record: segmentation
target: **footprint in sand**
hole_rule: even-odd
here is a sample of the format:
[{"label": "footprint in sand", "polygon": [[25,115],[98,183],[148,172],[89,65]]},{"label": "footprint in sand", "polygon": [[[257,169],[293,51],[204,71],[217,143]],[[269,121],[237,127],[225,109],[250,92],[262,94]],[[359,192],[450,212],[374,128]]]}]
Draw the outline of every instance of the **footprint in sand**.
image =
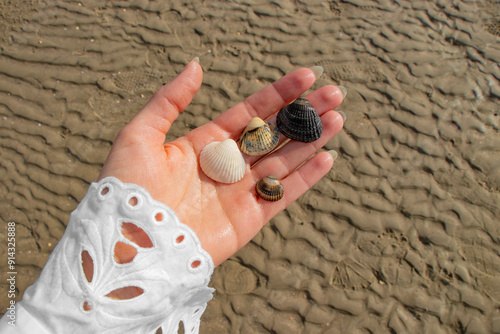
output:
[{"label": "footprint in sand", "polygon": [[350,134],[358,138],[365,139],[376,139],[379,135],[371,120],[362,112],[354,111],[350,111],[344,127]]},{"label": "footprint in sand", "polygon": [[462,248],[462,253],[466,261],[481,273],[475,278],[480,289],[487,295],[496,301],[500,303],[500,257],[492,251],[480,246],[466,246]]},{"label": "footprint in sand", "polygon": [[500,20],[498,19],[494,19],[485,25],[486,30],[491,34],[495,36],[499,36],[500,38]]},{"label": "footprint in sand", "polygon": [[349,62],[338,62],[331,60],[324,60],[315,64],[324,67],[324,73],[328,75],[335,81],[339,81],[343,80],[346,81],[350,81],[362,77],[362,73],[357,69],[355,67],[353,63]]},{"label": "footprint in sand", "polygon": [[250,293],[256,289],[258,284],[258,278],[252,270],[235,261],[225,261],[218,269],[218,275],[220,279],[214,279],[216,289],[221,292],[231,295],[240,294],[246,294]]},{"label": "footprint in sand", "polygon": [[477,281],[480,287],[482,288],[486,295],[487,295],[496,301],[500,303],[500,277],[498,276],[486,275],[482,275],[478,277],[477,276]]},{"label": "footprint in sand", "polygon": [[500,257],[492,251],[480,246],[464,246],[462,249],[462,253],[467,262],[481,272],[488,275],[496,275],[500,274]]},{"label": "footprint in sand", "polygon": [[404,257],[407,251],[408,241],[406,237],[401,233],[399,233],[389,230],[378,235],[378,236],[375,240],[369,239],[364,240],[362,239],[358,241],[358,247],[364,252],[376,257],[387,256],[400,259]]},{"label": "footprint in sand", "polygon": [[157,90],[161,85],[161,75],[153,71],[149,70],[145,70],[141,68],[120,72],[113,76],[113,82],[116,87],[123,90],[136,93],[141,92],[153,92]]},{"label": "footprint in sand", "polygon": [[363,83],[377,81],[384,81],[386,77],[382,70],[382,65],[378,60],[367,57],[362,57],[358,59],[350,61],[323,60],[316,63],[324,68],[324,73],[336,82],[344,81],[348,81],[356,83]]},{"label": "footprint in sand", "polygon": [[100,122],[107,125],[114,124],[122,124],[124,116],[124,110],[121,99],[115,95],[111,93],[99,91],[92,95],[91,95],[87,102],[94,115],[98,118]]},{"label": "footprint in sand", "polygon": [[338,263],[334,269],[331,276],[329,284],[332,286],[355,290],[361,288],[369,286],[375,279],[375,277],[369,268],[364,267],[363,265],[349,258],[346,258]]},{"label": "footprint in sand", "polygon": [[343,7],[340,1],[338,0],[330,0],[328,8],[334,15],[339,16],[341,15],[343,11]]}]

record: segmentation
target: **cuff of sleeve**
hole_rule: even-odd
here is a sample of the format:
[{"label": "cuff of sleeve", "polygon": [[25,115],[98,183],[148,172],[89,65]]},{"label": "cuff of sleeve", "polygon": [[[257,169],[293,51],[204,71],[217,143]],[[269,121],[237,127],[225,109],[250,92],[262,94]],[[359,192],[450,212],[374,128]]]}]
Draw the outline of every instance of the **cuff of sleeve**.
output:
[{"label": "cuff of sleeve", "polygon": [[[96,183],[92,183],[84,199],[72,214],[64,235],[51,255],[38,280],[26,290],[20,306],[50,333],[88,332],[93,333],[154,333],[161,327],[163,333],[177,332],[181,320],[187,333],[198,333],[201,316],[214,291],[208,285],[214,266],[210,255],[204,251],[194,231],[180,222],[173,210],[152,198],[146,190],[134,184],[124,184],[115,178],[109,177]],[[150,241],[139,244],[130,239],[123,230],[128,228],[144,233]],[[114,254],[117,247],[126,248],[135,256],[130,260],[118,262]],[[130,298],[117,300],[109,297],[120,291],[130,291]],[[83,271],[82,258],[91,259],[92,270]]]}]

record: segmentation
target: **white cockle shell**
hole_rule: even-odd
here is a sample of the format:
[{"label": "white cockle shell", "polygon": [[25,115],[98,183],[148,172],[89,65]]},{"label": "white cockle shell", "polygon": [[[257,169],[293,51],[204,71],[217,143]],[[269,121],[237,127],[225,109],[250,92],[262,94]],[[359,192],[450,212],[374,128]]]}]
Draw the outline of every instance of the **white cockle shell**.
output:
[{"label": "white cockle shell", "polygon": [[234,183],[242,179],[246,171],[245,161],[243,156],[235,141],[231,139],[227,139],[221,142],[213,142],[205,146],[201,152],[200,157],[200,167],[207,176],[213,180],[223,183]]}]

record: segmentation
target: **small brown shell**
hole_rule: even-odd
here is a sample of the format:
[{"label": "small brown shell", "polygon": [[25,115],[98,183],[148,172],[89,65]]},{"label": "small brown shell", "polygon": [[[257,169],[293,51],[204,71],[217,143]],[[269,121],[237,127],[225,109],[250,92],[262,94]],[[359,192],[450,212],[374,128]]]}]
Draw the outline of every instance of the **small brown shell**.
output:
[{"label": "small brown shell", "polygon": [[284,106],[279,112],[277,116],[277,126],[280,132],[287,137],[294,140],[304,142],[311,142],[316,140],[322,135],[322,123],[320,118],[316,111],[309,101],[306,98],[300,97],[288,105]]},{"label": "small brown shell", "polygon": [[277,201],[281,199],[284,194],[284,188],[276,176],[272,175],[264,178],[257,182],[256,187],[256,191],[259,197],[267,201]]},{"label": "small brown shell", "polygon": [[275,125],[269,122],[265,121],[258,117],[254,117],[242,132],[239,143],[240,148],[243,153],[254,156],[265,154],[272,151],[278,144],[279,140],[279,132]]}]

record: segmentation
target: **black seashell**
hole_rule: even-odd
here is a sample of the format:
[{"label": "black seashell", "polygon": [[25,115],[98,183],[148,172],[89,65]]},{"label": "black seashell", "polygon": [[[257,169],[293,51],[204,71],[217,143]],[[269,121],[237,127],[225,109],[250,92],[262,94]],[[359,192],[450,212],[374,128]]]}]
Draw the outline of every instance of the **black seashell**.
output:
[{"label": "black seashell", "polygon": [[256,191],[259,197],[267,201],[276,201],[280,200],[283,196],[284,192],[284,188],[276,176],[271,175],[264,178],[257,182],[256,187]]},{"label": "black seashell", "polygon": [[304,142],[311,142],[316,140],[322,135],[322,123],[318,114],[309,101],[306,98],[300,97],[291,103],[283,107],[279,112],[277,116],[277,126],[280,132],[287,137],[294,140]]}]

